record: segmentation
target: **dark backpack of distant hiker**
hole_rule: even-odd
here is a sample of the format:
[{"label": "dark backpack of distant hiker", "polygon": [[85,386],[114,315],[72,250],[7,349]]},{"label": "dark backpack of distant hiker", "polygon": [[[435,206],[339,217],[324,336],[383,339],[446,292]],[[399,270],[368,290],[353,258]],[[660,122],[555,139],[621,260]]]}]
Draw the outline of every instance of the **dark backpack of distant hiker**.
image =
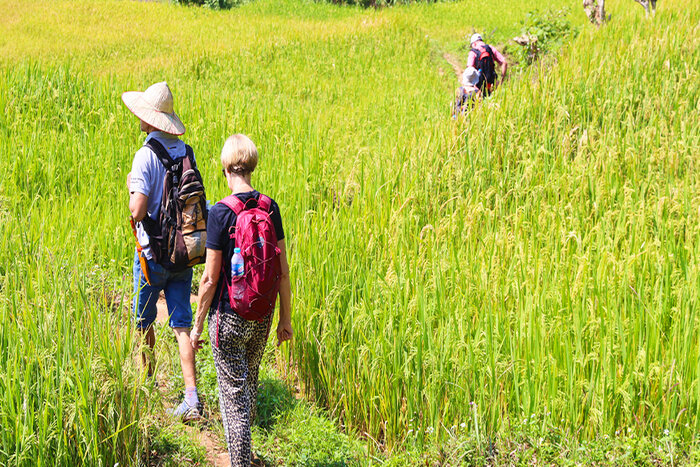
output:
[{"label": "dark backpack of distant hiker", "polygon": [[169,270],[180,271],[205,262],[206,224],[207,219],[206,196],[201,175],[196,166],[192,148],[186,144],[186,156],[173,161],[161,143],[152,138],[145,145],[152,150],[166,169],[158,219],[153,220],[147,214],[141,222],[149,237],[149,243],[155,262]]},{"label": "dark backpack of distant hiker", "polygon": [[[233,240],[235,248],[240,250],[243,263],[241,270],[237,273],[232,268],[231,277],[227,277],[222,263],[222,274],[225,279],[231,307],[238,315],[247,320],[261,321],[273,313],[280,286],[281,276],[280,250],[277,245],[277,235],[270,216],[272,201],[268,196],[261,193],[256,201],[253,197],[244,204],[236,195],[231,195],[220,201],[235,213],[237,217],[234,226],[229,227],[229,238]],[[231,262],[232,257],[223,260]]]},{"label": "dark backpack of distant hiker", "polygon": [[476,86],[484,91],[485,86],[487,91],[490,91],[496,79],[495,64],[493,56],[493,52],[490,46],[486,44],[484,44],[470,50],[475,53],[474,69],[475,68],[480,71],[480,76],[479,81]]}]

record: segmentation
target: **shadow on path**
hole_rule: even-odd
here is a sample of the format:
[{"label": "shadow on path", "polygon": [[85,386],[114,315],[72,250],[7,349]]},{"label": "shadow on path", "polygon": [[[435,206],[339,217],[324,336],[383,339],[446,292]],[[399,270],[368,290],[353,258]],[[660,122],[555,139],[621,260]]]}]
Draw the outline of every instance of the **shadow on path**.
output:
[{"label": "shadow on path", "polygon": [[253,446],[260,463],[254,464],[269,466],[286,465],[320,467],[361,465],[361,459],[366,457],[363,443],[356,438],[343,432],[336,421],[332,420],[322,409],[315,408],[305,401],[297,399],[287,385],[273,373],[269,371],[261,371],[261,376],[257,402],[257,419],[253,431]]}]

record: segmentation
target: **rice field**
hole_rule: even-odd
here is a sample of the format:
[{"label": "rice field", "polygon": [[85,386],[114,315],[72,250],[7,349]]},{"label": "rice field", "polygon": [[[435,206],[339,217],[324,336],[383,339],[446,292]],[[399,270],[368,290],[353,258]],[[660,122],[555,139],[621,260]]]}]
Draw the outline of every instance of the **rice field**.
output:
[{"label": "rice field", "polygon": [[[142,139],[135,118],[121,105],[120,93],[167,79],[212,200],[227,195],[217,156],[227,135],[243,131],[255,141],[262,155],[253,184],[279,201],[285,226],[292,278],[294,342],[277,356],[282,367],[290,362],[308,398],[330,409],[347,431],[361,435],[373,453],[468,443],[482,450],[533,439],[550,446],[586,445],[617,437],[644,441],[643,452],[664,449],[648,462],[672,463],[698,443],[700,399],[700,75],[700,5],[689,0],[662,2],[652,20],[633,1],[608,2],[612,22],[599,31],[585,24],[578,2],[501,1],[477,16],[472,0],[371,10],[292,0],[260,0],[227,12],[130,1],[0,1],[0,427],[0,465],[135,465],[146,450],[161,403],[131,365],[134,337],[127,311],[116,302],[129,296],[133,242],[129,228],[125,176]],[[493,44],[505,44],[533,6],[569,7],[580,34],[556,55],[522,72],[465,120],[450,120],[450,103],[457,82],[442,54],[447,51],[467,59],[462,38],[474,30],[485,32]],[[553,449],[547,462],[562,462],[567,454]],[[167,27],[155,30],[153,18],[167,18]]]}]

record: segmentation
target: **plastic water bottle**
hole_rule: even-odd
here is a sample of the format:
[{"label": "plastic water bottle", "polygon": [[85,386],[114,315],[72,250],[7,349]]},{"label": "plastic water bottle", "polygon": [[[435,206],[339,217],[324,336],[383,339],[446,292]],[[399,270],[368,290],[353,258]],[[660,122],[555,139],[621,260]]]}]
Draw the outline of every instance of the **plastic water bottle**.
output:
[{"label": "plastic water bottle", "polygon": [[239,248],[235,248],[231,261],[231,269],[233,296],[234,299],[238,300],[242,300],[245,286],[245,282],[243,278],[245,272],[244,269],[244,260]]}]

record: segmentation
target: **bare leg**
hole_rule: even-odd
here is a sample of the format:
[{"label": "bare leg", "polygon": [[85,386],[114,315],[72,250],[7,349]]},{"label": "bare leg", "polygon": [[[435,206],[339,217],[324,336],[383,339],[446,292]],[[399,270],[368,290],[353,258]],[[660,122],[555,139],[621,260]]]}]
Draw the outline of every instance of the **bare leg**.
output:
[{"label": "bare leg", "polygon": [[184,383],[186,388],[196,387],[195,356],[189,337],[190,328],[173,328],[179,347],[180,361],[183,374]]},{"label": "bare leg", "polygon": [[138,331],[142,338],[142,344],[145,344],[148,348],[141,348],[140,356],[137,357],[137,365],[142,368],[147,368],[147,374],[149,377],[153,375],[154,371],[154,357],[155,335],[154,328],[151,324],[147,329],[139,329]]}]

